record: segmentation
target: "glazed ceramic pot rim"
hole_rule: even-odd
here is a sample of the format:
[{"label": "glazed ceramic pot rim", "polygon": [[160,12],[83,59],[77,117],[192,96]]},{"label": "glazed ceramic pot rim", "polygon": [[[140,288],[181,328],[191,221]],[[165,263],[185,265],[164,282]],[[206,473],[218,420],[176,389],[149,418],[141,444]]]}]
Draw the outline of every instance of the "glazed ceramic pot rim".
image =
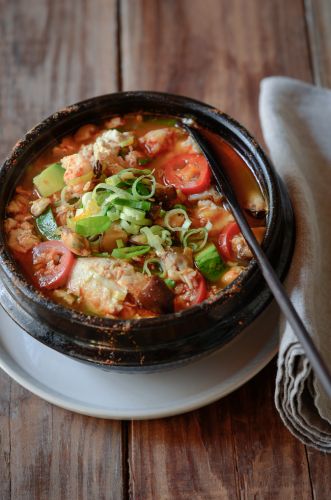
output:
[{"label": "glazed ceramic pot rim", "polygon": [[[105,104],[109,103],[109,116],[118,115],[118,111],[112,111],[110,101],[123,100],[133,101],[133,112],[144,111],[144,104],[152,104],[156,106],[167,99],[170,109],[172,104],[176,106],[187,107],[187,111],[182,113],[169,111],[169,115],[194,117],[199,124],[199,115],[209,115],[209,119],[214,121],[224,128],[229,130],[252,154],[268,175],[262,174],[268,186],[267,191],[269,208],[265,244],[267,249],[276,219],[275,207],[278,196],[273,183],[267,181],[269,175],[277,183],[277,178],[268,160],[260,146],[245,128],[231,117],[209,105],[187,97],[159,92],[141,91],[128,91],[108,94],[91,98],[74,104],[54,113],[27,132],[24,138],[15,145],[10,156],[6,159],[0,170],[0,185],[2,185],[8,173],[22,158],[43,133],[47,133],[51,126],[59,125],[69,117],[100,107],[100,103]],[[239,277],[215,297],[182,311],[159,316],[151,318],[123,319],[104,318],[96,316],[90,316],[72,309],[67,308],[48,299],[27,281],[11,254],[7,249],[3,229],[0,233],[0,265],[7,278],[8,282],[14,282],[16,287],[22,295],[36,303],[46,310],[51,308],[53,313],[70,322],[100,329],[124,330],[142,324],[147,328],[154,328],[158,325],[170,322],[179,319],[189,319],[198,309],[208,309],[211,305],[225,301],[235,294],[240,294],[240,290],[254,273],[261,273],[254,259]],[[69,134],[67,130],[58,137]],[[87,123],[83,117],[82,124]],[[157,114],[168,114],[162,111]],[[136,101],[141,101],[139,107]]]}]

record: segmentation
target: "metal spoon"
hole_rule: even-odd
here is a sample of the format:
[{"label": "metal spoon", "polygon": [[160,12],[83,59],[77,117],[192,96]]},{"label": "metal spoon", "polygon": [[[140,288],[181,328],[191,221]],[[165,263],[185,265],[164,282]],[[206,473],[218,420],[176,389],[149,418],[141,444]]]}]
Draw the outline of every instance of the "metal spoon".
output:
[{"label": "metal spoon", "polygon": [[218,160],[213,151],[211,146],[198,129],[183,123],[182,125],[195,140],[201,149],[211,168],[215,182],[221,192],[225,197],[236,221],[261,270],[264,277],[271,291],[281,310],[287,319],[295,334],[299,340],[314,371],[329,397],[331,398],[331,377],[329,369],[319,353],[308,332],[293,305],[283,286],[262,249],[256,239],[254,234],[248,224],[239,204],[230,182],[225,172],[221,167]]}]

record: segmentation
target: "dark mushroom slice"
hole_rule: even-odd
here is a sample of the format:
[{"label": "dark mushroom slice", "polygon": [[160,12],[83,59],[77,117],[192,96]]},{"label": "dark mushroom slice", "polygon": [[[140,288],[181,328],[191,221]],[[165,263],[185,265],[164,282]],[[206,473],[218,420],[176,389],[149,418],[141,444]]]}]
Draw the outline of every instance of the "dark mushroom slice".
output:
[{"label": "dark mushroom slice", "polygon": [[174,294],[160,277],[156,276],[152,276],[147,284],[140,292],[138,296],[138,302],[145,308],[149,310],[159,314],[164,313],[170,313],[174,311]]},{"label": "dark mushroom slice", "polygon": [[265,221],[267,213],[267,207],[265,199],[259,194],[254,193],[246,203],[243,208],[248,215],[257,221],[262,222],[260,221]]},{"label": "dark mushroom slice", "polygon": [[176,189],[174,186],[170,185],[166,186],[159,184],[157,184],[154,196],[155,200],[162,205],[165,209],[169,209],[177,198],[177,194]]},{"label": "dark mushroom slice", "polygon": [[254,257],[249,247],[242,234],[240,233],[233,237],[231,244],[232,250],[235,256],[236,256],[236,260],[240,262],[247,262]]}]

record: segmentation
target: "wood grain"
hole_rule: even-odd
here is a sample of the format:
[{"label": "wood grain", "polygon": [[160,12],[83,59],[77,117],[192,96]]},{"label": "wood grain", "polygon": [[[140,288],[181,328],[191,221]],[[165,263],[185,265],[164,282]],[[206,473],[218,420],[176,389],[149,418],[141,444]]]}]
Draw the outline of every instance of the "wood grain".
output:
[{"label": "wood grain", "polygon": [[314,499],[321,500],[330,500],[331,482],[331,454],[322,453],[311,447],[307,447],[307,455],[309,467],[310,478],[312,486],[313,495]]},{"label": "wood grain", "polygon": [[28,9],[25,0],[6,1],[0,0],[1,68],[0,102],[2,130],[0,157],[7,153],[9,148],[28,129],[53,112],[67,105],[88,97],[117,90],[117,56],[116,39],[117,35],[116,12],[116,0],[77,0],[70,2],[63,0],[58,1],[30,0]]},{"label": "wood grain", "polygon": [[[73,2],[44,0],[24,0],[0,0],[0,118],[1,130],[0,157],[4,157],[9,149],[26,130],[56,109],[89,96],[124,89],[150,89],[180,93],[207,101],[236,117],[261,139],[257,110],[259,79],[268,75],[283,74],[311,81],[313,75],[316,82],[323,85],[331,85],[330,5],[328,0],[267,0],[232,0],[77,0]],[[120,499],[129,496],[134,500],[227,499],[329,499],[331,457],[304,447],[287,432],[276,413],[273,402],[275,365],[271,364],[251,382],[225,399],[198,411],[170,419],[128,424],[128,451],[126,441],[127,424],[84,417],[52,406],[36,397],[0,373],[0,500],[51,499]],[[126,458],[129,463],[129,485],[126,476]],[[310,49],[307,42],[307,27]]]},{"label": "wood grain", "polygon": [[272,363],[248,384],[229,397],[229,405],[231,409],[232,425],[232,432],[239,482],[240,498],[305,499],[313,498],[311,489],[308,466],[304,446],[287,431],[276,412],[273,401],[275,372],[275,363]]},{"label": "wood grain", "polygon": [[331,2],[328,0],[305,0],[306,18],[309,38],[310,50],[314,81],[319,86],[331,87],[331,8]]},{"label": "wood grain", "polygon": [[266,76],[281,74],[310,81],[311,77],[302,0],[282,0],[274,1],[256,0],[249,2],[241,0],[228,1],[224,0],[163,0],[122,0],[121,5],[121,14],[123,88],[127,90],[150,89],[178,93],[203,100],[232,115],[249,128],[256,135],[261,137],[257,109],[260,79]]},{"label": "wood grain", "polygon": [[[59,108],[90,96],[117,90],[116,0],[79,0],[74,2],[33,0],[29,2],[0,0],[0,30],[1,34],[0,65],[0,111],[1,135],[0,156],[4,158],[9,149],[26,130],[45,117]],[[0,498],[17,500],[44,499],[50,500],[113,499],[117,500],[123,497],[122,442],[122,422],[100,420],[86,417],[57,408],[36,397],[18,385],[1,372],[0,377]]]},{"label": "wood grain", "polygon": [[0,372],[0,499],[5,500],[10,498],[10,403],[11,379],[4,373]]},{"label": "wood grain", "polygon": [[234,499],[238,490],[236,464],[234,459],[233,450],[230,408],[226,398],[217,406],[213,405],[187,415],[161,420],[138,422],[132,423],[129,445],[130,488],[131,498],[136,499],[223,499]]},{"label": "wood grain", "polygon": [[274,365],[270,365],[246,386],[215,404],[180,417],[146,422],[133,422],[131,428],[129,455],[131,498],[136,499],[214,499],[300,499],[313,499],[304,447],[287,432],[276,413],[272,402],[273,394]]},{"label": "wood grain", "polygon": [[[255,2],[199,0],[183,1],[137,1],[123,0],[121,10],[121,22],[123,89],[153,89],[183,94],[206,101],[224,110],[248,126],[259,138],[258,107],[259,80],[265,76],[283,74],[311,81],[311,75],[302,1]],[[226,399],[205,409],[174,419],[163,421],[132,423],[129,441],[130,486],[132,498],[199,498],[203,499],[230,498],[312,498],[305,447],[293,438],[284,427],[276,414],[273,401],[273,381],[276,372],[273,367],[266,370],[252,382]]]}]

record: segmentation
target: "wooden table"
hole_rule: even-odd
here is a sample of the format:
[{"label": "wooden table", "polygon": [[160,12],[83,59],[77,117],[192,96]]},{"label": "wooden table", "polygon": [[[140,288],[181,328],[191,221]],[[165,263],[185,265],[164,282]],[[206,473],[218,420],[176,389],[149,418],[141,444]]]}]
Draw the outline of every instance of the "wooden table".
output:
[{"label": "wooden table", "polygon": [[[124,89],[152,89],[183,94],[209,102],[240,120],[261,140],[258,116],[259,81],[266,75],[280,74],[331,86],[331,5],[329,0],[77,0],[0,0],[0,75],[1,157],[5,156],[17,139],[30,127],[57,109],[87,97]],[[248,384],[215,404],[179,417],[151,421],[127,422],[100,420],[83,416],[52,406],[20,387],[3,372],[0,376],[0,499],[37,499],[182,499],[331,499],[331,457],[304,446],[284,428],[273,404],[275,361]]]}]

